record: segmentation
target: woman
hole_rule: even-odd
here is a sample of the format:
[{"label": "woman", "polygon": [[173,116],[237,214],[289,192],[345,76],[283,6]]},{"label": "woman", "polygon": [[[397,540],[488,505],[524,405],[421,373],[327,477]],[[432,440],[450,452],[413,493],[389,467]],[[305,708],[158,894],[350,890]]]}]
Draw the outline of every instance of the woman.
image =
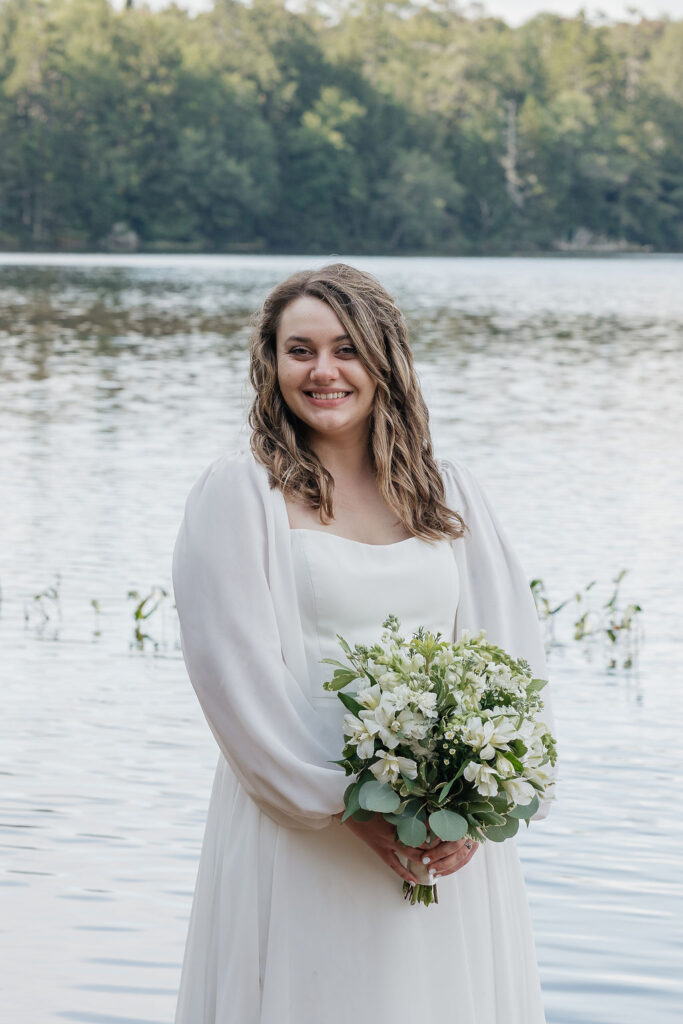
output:
[{"label": "woman", "polygon": [[[454,640],[463,629],[487,629],[488,638],[529,661],[537,676],[545,671],[539,628],[527,580],[471,474],[449,460],[436,461],[403,319],[393,300],[374,278],[342,263],[293,275],[267,297],[252,338],[250,377],[256,394],[250,411],[251,451],[218,460],[202,475],[189,496],[174,555],[174,585],[187,670],[220,750],[189,927],[175,1024],[372,1024],[383,1018],[401,1024],[417,1020],[493,1024],[542,1024],[544,1017],[524,885],[514,842],[482,845],[436,841],[417,850],[403,847],[383,820],[340,822],[347,779],[332,761],[341,756],[343,708],[335,695],[322,690],[330,669],[320,659],[339,656],[337,632],[353,644],[377,640],[386,614],[397,614],[406,637],[421,624]],[[401,879],[411,881],[423,857],[439,882],[439,905],[412,907],[401,899]]]}]

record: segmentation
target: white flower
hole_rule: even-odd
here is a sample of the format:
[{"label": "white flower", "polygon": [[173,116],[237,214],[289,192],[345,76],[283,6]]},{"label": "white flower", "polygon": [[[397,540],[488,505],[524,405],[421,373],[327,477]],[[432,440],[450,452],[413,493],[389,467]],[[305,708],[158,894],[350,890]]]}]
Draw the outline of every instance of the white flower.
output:
[{"label": "white flower", "polygon": [[513,766],[510,762],[504,755],[500,753],[496,755],[496,770],[499,776],[504,779],[511,777],[514,774],[515,770]]},{"label": "white flower", "polygon": [[403,652],[400,657],[401,667],[406,673],[416,672],[426,664],[425,658],[421,653],[416,653],[409,657]]},{"label": "white flower", "polygon": [[519,806],[523,807],[529,804],[535,795],[535,790],[531,783],[524,779],[520,778],[514,778],[502,781],[502,786],[509,798],[511,802]]},{"label": "white flower", "polygon": [[417,778],[417,765],[414,760],[397,755],[385,750],[378,750],[376,755],[379,760],[369,768],[379,782],[394,784],[401,774],[410,779]]},{"label": "white flower", "polygon": [[429,730],[429,724],[422,715],[417,714],[407,709],[403,709],[399,714],[397,719],[404,737],[408,739],[423,739],[427,734]]},{"label": "white flower", "polygon": [[400,674],[394,671],[386,669],[383,672],[375,674],[378,684],[384,689],[390,690],[394,688],[395,685],[400,683],[402,678]]},{"label": "white flower", "polygon": [[413,702],[424,715],[431,718],[437,717],[438,713],[436,710],[437,696],[436,692],[428,690],[429,691],[421,691],[413,693]]},{"label": "white flower", "polygon": [[477,790],[482,796],[492,796],[497,794],[498,789],[496,773],[490,766],[477,763],[478,762],[470,762],[467,766],[464,772],[464,776],[468,781],[474,782]]},{"label": "white flower", "polygon": [[491,721],[482,722],[481,718],[477,717],[471,717],[467,722],[462,732],[462,737],[465,742],[474,749],[479,752],[480,757],[487,761],[495,756],[495,750],[490,744],[490,740],[495,728],[495,724]]},{"label": "white flower", "polygon": [[374,736],[377,731],[377,727],[373,732],[368,729],[366,723],[350,713],[344,716],[343,729],[344,735],[350,738],[350,742],[356,743],[358,756],[363,759],[367,759],[371,757],[374,751]]},{"label": "white flower", "polygon": [[358,690],[356,697],[357,702],[367,708],[374,709],[379,705],[382,695],[379,685],[375,684]]},{"label": "white flower", "polygon": [[394,714],[394,710],[389,702],[381,702],[374,710],[365,710],[360,712],[359,716],[365,723],[369,732],[378,734],[385,745],[392,749],[396,747],[400,741],[398,734],[400,726]]},{"label": "white flower", "polygon": [[503,717],[495,721],[495,727],[490,737],[489,743],[498,748],[503,748],[518,735],[514,722],[508,717]]},{"label": "white flower", "polygon": [[547,791],[545,795],[555,782],[555,772],[548,761],[546,764],[534,767],[530,771],[525,765],[525,776],[530,780],[542,786]]},{"label": "white flower", "polygon": [[414,698],[414,694],[410,687],[404,683],[401,683],[392,690],[390,695],[393,705],[397,711],[403,711]]}]

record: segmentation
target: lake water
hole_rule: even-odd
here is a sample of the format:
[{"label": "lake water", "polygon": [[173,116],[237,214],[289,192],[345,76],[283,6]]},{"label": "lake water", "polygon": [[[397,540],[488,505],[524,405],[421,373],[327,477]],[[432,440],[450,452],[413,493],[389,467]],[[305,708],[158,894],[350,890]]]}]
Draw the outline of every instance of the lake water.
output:
[{"label": "lake water", "polygon": [[[180,659],[171,602],[166,597],[141,628],[151,639],[134,640],[133,607],[156,587],[169,588],[171,553],[186,494],[203,467],[225,449],[246,443],[248,319],[272,285],[291,271],[324,261],[290,257],[59,257],[0,256],[0,629],[2,689],[0,736],[0,1014],[5,1024],[170,1024],[216,752]],[[683,772],[681,658],[683,307],[683,258],[642,256],[587,259],[348,259],[372,272],[395,294],[407,314],[437,452],[464,460],[483,481],[527,568],[558,602],[597,580],[589,595],[595,610],[610,597],[612,579],[624,568],[623,601],[642,604],[642,636],[636,668],[609,668],[609,641],[574,642],[571,625],[584,608],[575,603],[559,613],[550,657],[561,757],[561,783],[552,816],[520,836],[549,1024],[673,1024],[683,1019],[683,827],[678,801]]]}]

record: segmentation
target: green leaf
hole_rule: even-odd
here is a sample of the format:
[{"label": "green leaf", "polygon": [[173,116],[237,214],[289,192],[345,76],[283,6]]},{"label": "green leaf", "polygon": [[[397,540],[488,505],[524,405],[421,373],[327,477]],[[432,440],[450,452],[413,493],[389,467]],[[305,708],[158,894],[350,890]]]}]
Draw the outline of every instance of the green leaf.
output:
[{"label": "green leaf", "polygon": [[325,663],[335,665],[347,671],[349,670],[348,666],[335,659],[329,658],[320,659],[320,663]]},{"label": "green leaf", "polygon": [[363,783],[356,781],[347,788],[344,794],[345,811],[341,819],[342,822],[346,821],[348,817],[352,816],[360,809],[360,805],[358,797]]},{"label": "green leaf", "polygon": [[439,794],[438,801],[441,805],[445,802],[456,779],[455,776],[444,785]]},{"label": "green leaf", "polygon": [[336,694],[340,700],[348,710],[358,717],[360,711],[363,710],[363,706],[357,702],[352,695],[340,691]]},{"label": "green leaf", "polygon": [[340,645],[346,654],[350,656],[352,655],[352,651],[348,644],[342,636],[338,634],[336,634],[338,640]]},{"label": "green leaf", "polygon": [[507,759],[511,765],[512,765],[516,772],[523,773],[524,767],[521,761],[510,751],[501,752],[501,756]]},{"label": "green leaf", "polygon": [[535,692],[539,692],[547,686],[548,680],[542,679],[534,678],[525,687],[527,694],[530,694]]},{"label": "green leaf", "polygon": [[457,841],[465,836],[468,830],[468,821],[460,815],[452,811],[445,809],[441,809],[429,815],[429,825],[431,830],[441,839],[445,841]]},{"label": "green leaf", "polygon": [[506,824],[507,818],[503,815],[499,814],[493,810],[476,812],[483,826],[487,827],[492,826],[501,826]]},{"label": "green leaf", "polygon": [[397,829],[399,838],[402,843],[407,846],[417,847],[426,841],[427,835],[427,830],[425,824],[416,817],[405,817],[400,820],[397,825]]},{"label": "green leaf", "polygon": [[530,803],[524,806],[515,806],[507,811],[508,817],[519,819],[528,819],[538,810],[539,804],[538,796],[534,795],[534,796]]},{"label": "green leaf", "polygon": [[507,839],[512,837],[517,833],[519,826],[519,820],[509,817],[504,825],[496,825],[490,826],[484,829],[484,835],[486,839],[495,842],[502,842]]},{"label": "green leaf", "polygon": [[367,810],[359,809],[352,814],[353,819],[359,822],[365,822],[371,820],[374,816],[374,812]]},{"label": "green leaf", "polygon": [[336,669],[332,680],[326,682],[323,687],[328,690],[337,691],[339,690],[358,677],[358,675],[355,671],[347,669]]},{"label": "green leaf", "polygon": [[475,799],[468,802],[467,809],[469,812],[474,814],[482,812],[489,812],[493,810],[493,806],[491,802],[487,800],[479,800]]},{"label": "green leaf", "polygon": [[426,809],[421,799],[417,798],[412,798],[405,804],[405,812],[407,816],[416,816],[423,821],[426,819]]},{"label": "green leaf", "polygon": [[400,796],[387,784],[372,780],[364,783],[360,790],[359,799],[360,807],[365,810],[380,812],[394,812],[400,804]]}]

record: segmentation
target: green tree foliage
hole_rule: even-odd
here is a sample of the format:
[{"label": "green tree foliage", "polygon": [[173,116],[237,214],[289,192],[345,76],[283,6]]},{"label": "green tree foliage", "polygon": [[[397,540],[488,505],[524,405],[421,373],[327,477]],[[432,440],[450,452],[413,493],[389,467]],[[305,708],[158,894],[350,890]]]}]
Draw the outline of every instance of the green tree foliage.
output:
[{"label": "green tree foliage", "polygon": [[280,0],[215,0],[212,10],[194,17],[174,6],[154,12],[136,2],[112,7],[108,0],[0,0],[0,245],[6,248],[85,248],[107,245],[113,231],[134,233],[143,248],[412,252],[467,252],[553,249],[581,238],[667,250],[683,249],[683,22],[662,20],[615,24],[543,14],[514,29],[498,18],[464,16],[454,0],[355,0],[294,13]]}]

